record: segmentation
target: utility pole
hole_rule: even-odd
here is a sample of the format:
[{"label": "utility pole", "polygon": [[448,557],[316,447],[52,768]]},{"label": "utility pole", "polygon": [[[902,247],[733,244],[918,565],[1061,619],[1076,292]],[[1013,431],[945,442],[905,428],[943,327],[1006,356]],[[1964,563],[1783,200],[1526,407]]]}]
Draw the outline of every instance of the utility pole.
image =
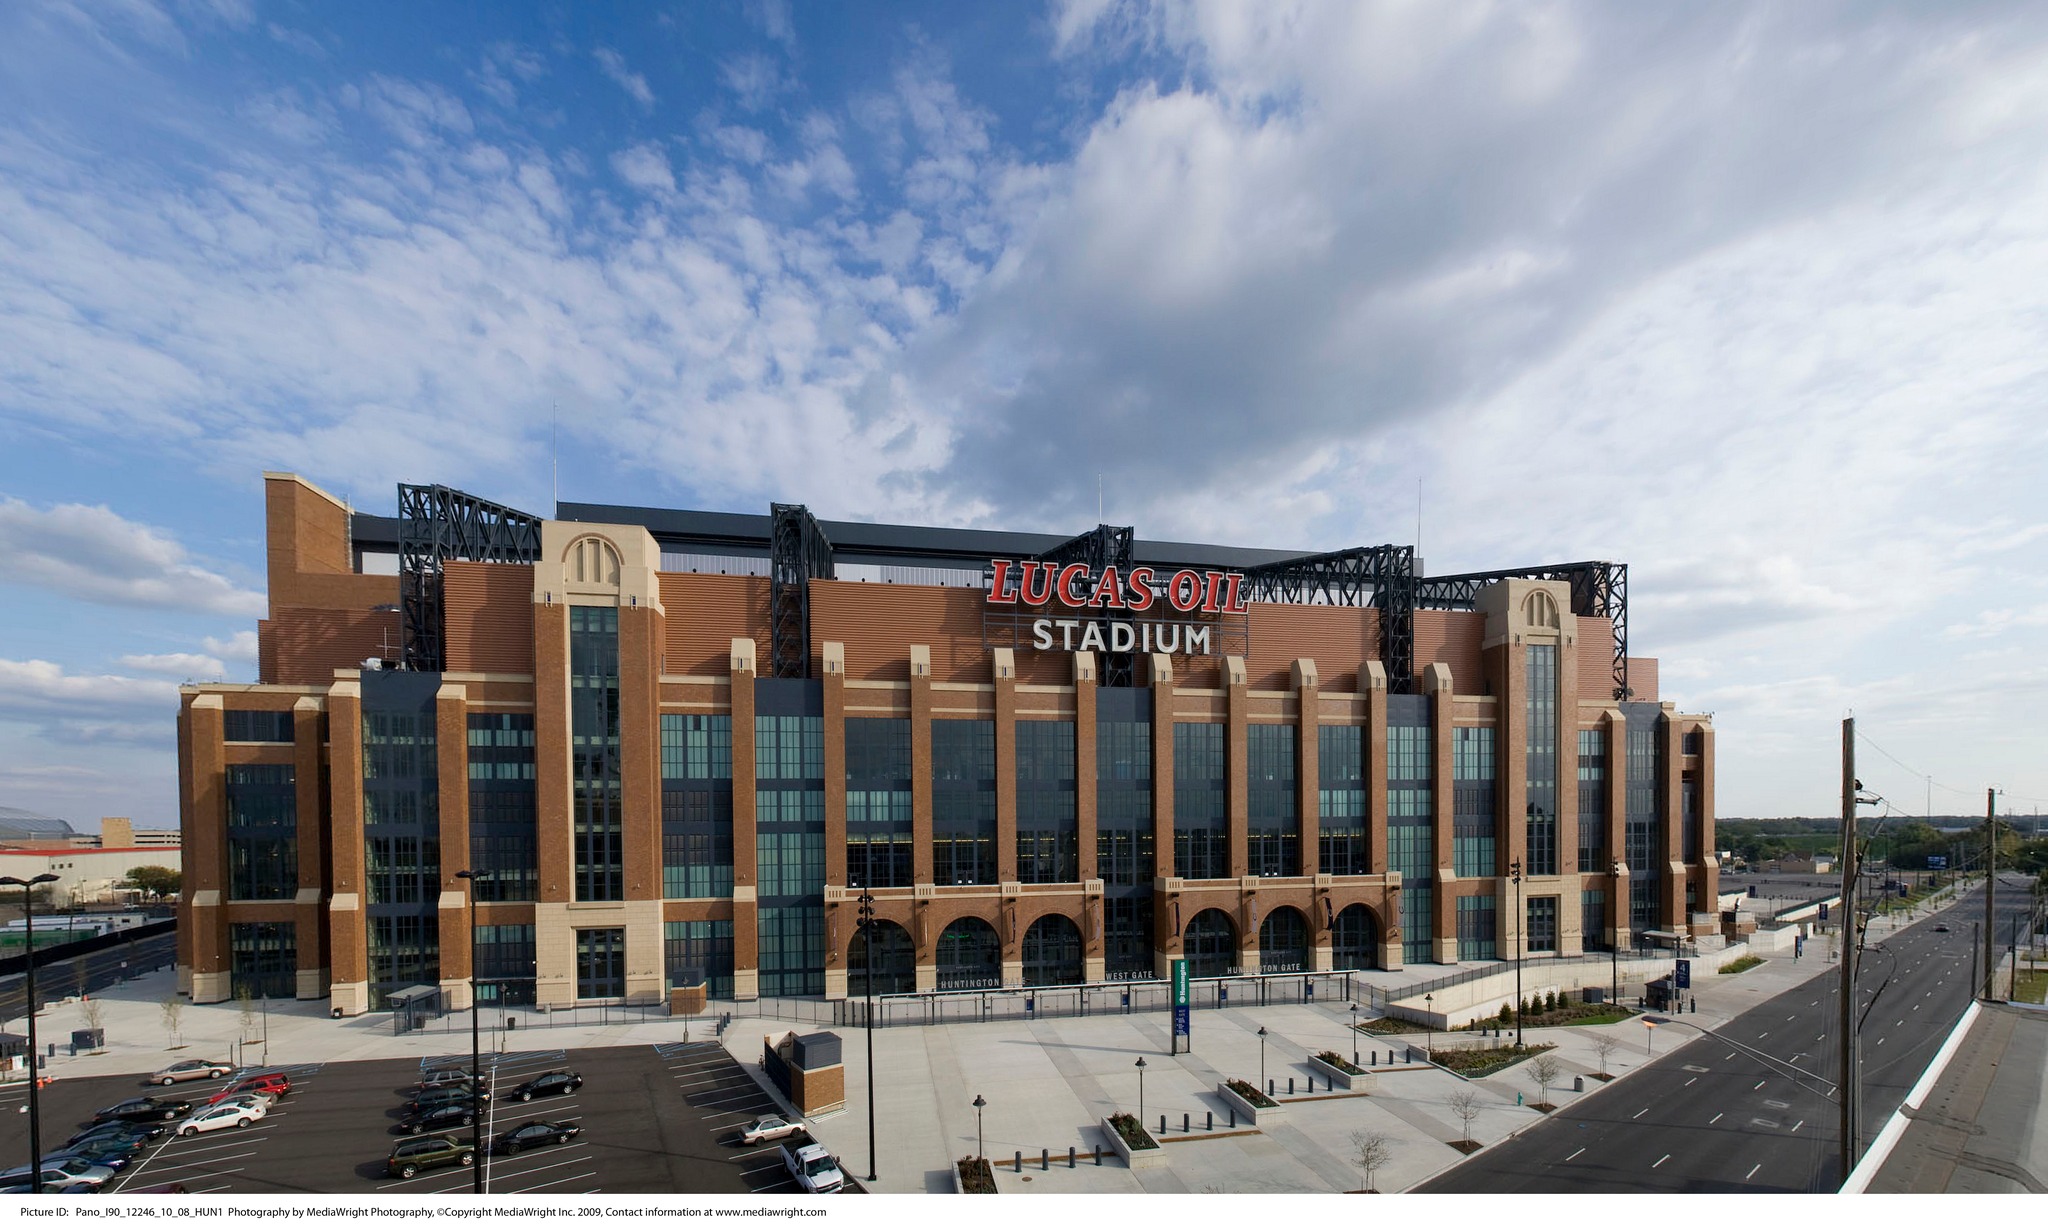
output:
[{"label": "utility pole", "polygon": [[1841,984],[1839,993],[1840,1061],[1839,1082],[1840,1094],[1841,1179],[1846,1185],[1857,1158],[1857,1131],[1859,1102],[1857,1038],[1855,1032],[1856,1004],[1856,969],[1858,958],[1856,889],[1858,877],[1856,837],[1856,808],[1859,785],[1855,775],[1855,722],[1853,716],[1843,720],[1842,739],[1841,818],[1842,883],[1841,894],[1842,926]]},{"label": "utility pole", "polygon": [[1996,859],[1995,802],[1997,789],[1987,789],[1986,827],[1986,877],[1983,930],[1983,958],[1984,980],[1979,987],[1979,997],[1988,1000],[1992,998],[1995,975],[1995,913]]}]

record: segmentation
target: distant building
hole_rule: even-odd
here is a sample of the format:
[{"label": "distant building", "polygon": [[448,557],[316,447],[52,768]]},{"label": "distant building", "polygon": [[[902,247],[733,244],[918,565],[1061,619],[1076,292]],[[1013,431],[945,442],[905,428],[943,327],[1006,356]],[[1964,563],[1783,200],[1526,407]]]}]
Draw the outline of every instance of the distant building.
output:
[{"label": "distant building", "polygon": [[[88,848],[0,849],[0,876],[26,879],[46,873],[57,875],[59,881],[49,884],[52,907],[69,907],[133,902],[133,889],[123,885],[130,870],[152,865],[181,871],[182,851],[176,847],[100,849]],[[10,903],[11,891],[0,891],[0,904]]]}]

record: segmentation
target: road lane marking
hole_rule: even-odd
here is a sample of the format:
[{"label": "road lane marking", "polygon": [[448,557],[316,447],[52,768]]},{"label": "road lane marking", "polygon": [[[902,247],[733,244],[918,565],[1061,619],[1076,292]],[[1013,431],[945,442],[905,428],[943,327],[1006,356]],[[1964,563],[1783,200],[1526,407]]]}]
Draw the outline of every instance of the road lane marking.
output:
[{"label": "road lane marking", "polygon": [[1697,1076],[1688,1079],[1683,1086],[1689,1086],[1697,1081]]},{"label": "road lane marking", "polygon": [[1802,1119],[1792,1127],[1790,1133],[1795,1133],[1803,1126],[1804,1122]]},{"label": "road lane marking", "polygon": [[1710,1125],[1714,1124],[1719,1121],[1724,1114],[1722,1113],[1718,1113],[1707,1123]]},{"label": "road lane marking", "polygon": [[1766,1080],[1760,1080],[1753,1088],[1753,1090],[1759,1090],[1764,1087]]},{"label": "road lane marking", "polygon": [[1761,1167],[1760,1163],[1751,1169],[1744,1179],[1748,1180],[1754,1177]]},{"label": "road lane marking", "polygon": [[1769,1033],[1767,1030],[1766,1032],[1760,1033],[1757,1039],[1760,1040],[1764,1038],[1768,1037]]},{"label": "road lane marking", "polygon": [[1586,1147],[1581,1147],[1570,1155],[1566,1157],[1564,1162],[1569,1162],[1585,1152]]},{"label": "road lane marking", "polygon": [[1877,1044],[1881,1046],[1885,1042],[1885,1038],[1881,1037],[1877,1040]]},{"label": "road lane marking", "polygon": [[1659,1160],[1652,1165],[1653,1169],[1660,1166],[1670,1158],[1671,1158],[1669,1153],[1667,1153]]},{"label": "road lane marking", "polygon": [[1641,1110],[1633,1116],[1632,1120],[1638,1119],[1647,1112],[1647,1107]]}]

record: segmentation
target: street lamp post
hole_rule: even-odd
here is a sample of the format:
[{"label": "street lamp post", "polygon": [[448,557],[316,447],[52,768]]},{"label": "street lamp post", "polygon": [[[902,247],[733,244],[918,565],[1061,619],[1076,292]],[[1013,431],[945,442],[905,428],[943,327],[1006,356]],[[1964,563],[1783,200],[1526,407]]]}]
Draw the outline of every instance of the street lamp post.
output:
[{"label": "street lamp post", "polygon": [[471,1070],[471,1116],[472,1144],[475,1162],[472,1167],[474,1193],[481,1195],[485,1192],[485,1169],[482,1139],[482,1082],[480,1072],[480,1038],[479,1023],[481,1010],[476,955],[476,888],[478,883],[490,880],[494,872],[465,869],[456,873],[457,878],[465,880],[469,919],[469,969],[470,973],[472,1053]]},{"label": "street lamp post", "polygon": [[33,889],[38,886],[58,881],[59,875],[46,873],[25,880],[17,877],[0,877],[0,885],[22,887],[25,925],[25,976],[29,1077],[30,1186],[33,1194],[42,1193],[39,1103],[39,1085],[36,1024],[37,1004],[35,988],[35,946],[33,936]]},{"label": "street lamp post", "polygon": [[1522,903],[1522,861],[1516,859],[1510,863],[1510,877],[1516,891],[1516,916],[1513,930],[1515,937],[1516,1007],[1516,1050],[1522,1049],[1524,1043],[1523,1024],[1525,1005],[1523,998],[1522,967],[1525,936],[1526,915]]},{"label": "street lamp post", "polygon": [[857,899],[860,931],[863,938],[866,1011],[865,1017],[869,1148],[869,1171],[865,1179],[870,1182],[877,1181],[873,1040],[874,951],[873,930],[875,896],[865,888]]},{"label": "street lamp post", "polygon": [[1626,915],[1630,877],[1629,868],[1624,860],[1617,859],[1613,867],[1616,889],[1616,900],[1613,911],[1617,921],[1610,931],[1611,937],[1610,945],[1612,985],[1611,996],[1613,1001],[1619,1002],[1618,958],[1620,926],[1619,918]]},{"label": "street lamp post", "polygon": [[[1433,1064],[1433,1035],[1434,1027],[1433,1022],[1425,1020],[1425,1034],[1427,1051],[1429,1055],[1429,1059]],[[1426,1013],[1433,1015],[1433,993],[1425,993],[1425,1005]]]},{"label": "street lamp post", "polygon": [[1358,1035],[1358,1025],[1357,1018],[1358,1006],[1355,1002],[1350,1004],[1349,1034],[1353,1053],[1352,1063],[1355,1067],[1358,1063],[1359,1058]]},{"label": "street lamp post", "polygon": [[1267,1029],[1262,1026],[1257,1033],[1261,1043],[1260,1086],[1263,1090],[1266,1085],[1266,1047]]},{"label": "street lamp post", "polygon": [[977,1159],[984,1158],[985,1150],[983,1127],[983,1112],[987,1103],[981,1095],[977,1094],[973,1102],[977,1115]]},{"label": "street lamp post", "polygon": [[1144,1129],[1145,1118],[1144,1114],[1143,1079],[1146,1062],[1142,1056],[1136,1060],[1135,1065],[1138,1076],[1138,1122],[1140,1129]]}]

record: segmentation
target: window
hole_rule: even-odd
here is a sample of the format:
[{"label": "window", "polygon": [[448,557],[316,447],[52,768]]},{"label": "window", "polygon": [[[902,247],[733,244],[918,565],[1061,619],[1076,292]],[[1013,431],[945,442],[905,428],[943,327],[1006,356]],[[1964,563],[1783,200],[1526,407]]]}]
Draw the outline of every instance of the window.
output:
[{"label": "window", "polygon": [[[1149,896],[1156,870],[1153,827],[1152,772],[1153,751],[1150,692],[1146,687],[1098,691],[1096,735],[1096,874],[1103,882],[1106,895],[1134,902]],[[1149,949],[1142,958],[1149,964]],[[1149,912],[1149,902],[1140,911]]]},{"label": "window", "polygon": [[249,923],[230,923],[231,985],[237,998],[245,991],[256,998],[295,998],[297,994],[297,971],[295,927],[294,923]]},{"label": "window", "polygon": [[934,720],[932,726],[934,882],[941,885],[994,884],[997,880],[994,745],[994,722],[978,720]]},{"label": "window", "polygon": [[666,982],[670,989],[705,984],[708,997],[727,1000],[733,996],[734,966],[734,938],[732,921],[671,921],[664,924]]},{"label": "window", "polygon": [[599,901],[623,899],[623,816],[620,759],[618,621],[616,608],[579,606],[570,608],[570,694],[574,885],[576,900]]},{"label": "window", "polygon": [[439,945],[437,916],[429,914],[381,915],[373,913],[368,918],[368,955],[372,1010],[387,1009],[389,993],[409,986],[439,983]]},{"label": "window", "polygon": [[576,929],[577,995],[579,999],[603,999],[623,997],[625,992],[625,930],[621,928]]},{"label": "window", "polygon": [[858,888],[911,886],[914,877],[911,780],[910,721],[902,719],[847,718],[846,722],[846,805],[847,885]]},{"label": "window", "polygon": [[1606,920],[1607,894],[1605,890],[1586,889],[1581,891],[1581,926],[1584,948],[1588,950],[1608,949],[1612,946],[1611,937],[1612,932]]},{"label": "window", "polygon": [[760,993],[772,997],[816,995],[823,992],[826,937],[824,923],[825,832],[822,691],[818,681],[805,679],[760,679],[756,681],[756,855],[760,906],[757,924]]},{"label": "window", "polygon": [[1612,865],[1607,848],[1607,738],[1603,728],[1578,730],[1578,868],[1581,873],[1605,873],[1611,871]]},{"label": "window", "polygon": [[1559,913],[1557,897],[1534,897],[1527,900],[1527,919],[1528,951],[1540,953],[1555,953],[1559,948]]},{"label": "window", "polygon": [[1556,644],[1532,644],[1526,648],[1525,675],[1525,752],[1527,873],[1536,876],[1555,876],[1558,872],[1557,823],[1558,768],[1557,649]]},{"label": "window", "polygon": [[365,837],[367,902],[372,905],[438,903],[441,873],[438,840],[415,834]]},{"label": "window", "polygon": [[1370,873],[1362,727],[1347,725],[1323,725],[1318,728],[1319,869],[1326,874],[1351,875]]},{"label": "window", "polygon": [[1027,929],[1020,948],[1025,986],[1049,986],[1081,983],[1084,972],[1081,935],[1073,921],[1062,915],[1054,914],[1037,919]]},{"label": "window", "polygon": [[526,925],[478,925],[474,931],[476,946],[476,996],[479,1002],[498,1006],[529,1005],[535,1001],[536,972],[535,926]]},{"label": "window", "polygon": [[1212,723],[1176,723],[1174,727],[1174,840],[1174,870],[1182,878],[1219,879],[1230,877],[1224,737],[1224,725]]},{"label": "window", "polygon": [[1495,753],[1495,730],[1490,727],[1461,727],[1453,729],[1453,872],[1460,877],[1492,877],[1498,873],[1496,828]]},{"label": "window", "polygon": [[289,743],[294,742],[294,714],[290,712],[231,710],[223,713],[223,739],[228,742]]},{"label": "window", "polygon": [[1687,771],[1680,781],[1682,859],[1689,863],[1697,863],[1701,856],[1702,827],[1701,786],[1697,772]]},{"label": "window", "polygon": [[1469,896],[1456,899],[1456,918],[1459,960],[1488,960],[1498,958],[1497,941],[1497,902],[1493,896]]},{"label": "window", "polygon": [[1400,921],[1404,963],[1433,960],[1433,888],[1436,865],[1434,838],[1431,729],[1432,703],[1430,696],[1389,695],[1388,804],[1389,868],[1401,875]]},{"label": "window", "polygon": [[296,898],[298,887],[298,857],[295,774],[292,765],[238,764],[227,766],[225,783],[229,872],[229,898],[239,900],[288,900]]},{"label": "window", "polygon": [[1149,979],[1155,975],[1152,929],[1153,905],[1149,893],[1143,896],[1108,897],[1103,901],[1106,974],[1108,979]]},{"label": "window", "polygon": [[663,895],[668,898],[731,898],[733,879],[731,727],[729,715],[664,713],[661,718]]},{"label": "window", "polygon": [[478,901],[529,901],[538,899],[538,862],[533,717],[531,713],[470,713],[467,720],[469,791],[469,868],[489,873],[473,885]]},{"label": "window", "polygon": [[1249,807],[1247,839],[1249,873],[1264,877],[1293,876],[1300,873],[1300,827],[1297,807],[1296,730],[1293,725],[1252,725],[1247,728],[1248,802]]},{"label": "window", "polygon": [[1635,932],[1659,929],[1662,875],[1658,871],[1658,780],[1662,766],[1658,724],[1662,717],[1658,704],[1625,702],[1622,706],[1625,729],[1626,763],[1624,833],[1624,856],[1631,872],[1629,910],[1629,926]]},{"label": "window", "polygon": [[1017,721],[1016,726],[1017,766],[1017,852],[1019,881],[1027,883],[1070,883],[1079,881],[1074,722],[1068,721]]}]

